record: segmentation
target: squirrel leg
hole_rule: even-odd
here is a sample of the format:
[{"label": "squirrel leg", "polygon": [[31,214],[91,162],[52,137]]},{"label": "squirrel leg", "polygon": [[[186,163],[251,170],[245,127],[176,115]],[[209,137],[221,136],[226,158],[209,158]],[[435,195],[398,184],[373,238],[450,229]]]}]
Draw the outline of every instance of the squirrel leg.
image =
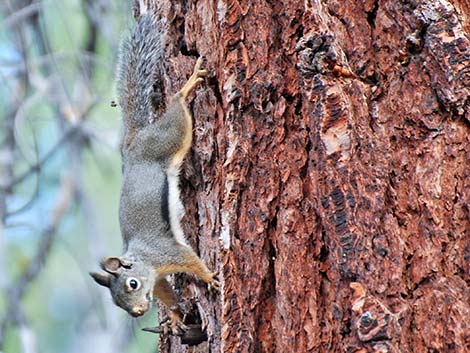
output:
[{"label": "squirrel leg", "polygon": [[201,69],[203,62],[203,58],[198,58],[192,74],[181,90],[177,92],[174,98],[182,110],[182,115],[184,122],[184,126],[185,126],[181,145],[178,151],[173,156],[171,163],[173,170],[178,170],[185,156],[191,147],[192,139],[192,116],[185,101],[188,95],[203,81],[203,77],[207,75],[208,71]]},{"label": "squirrel leg", "polygon": [[171,164],[174,170],[178,170],[185,156],[189,150],[192,142],[192,118],[185,100],[190,93],[203,81],[203,77],[207,75],[208,71],[201,69],[203,61],[200,57],[195,66],[193,73],[181,90],[177,92],[169,103],[167,109],[164,114],[157,119],[154,123],[150,124],[139,130],[128,146],[125,147],[127,153],[131,153],[134,160],[141,158],[154,161],[171,156]]},{"label": "squirrel leg", "polygon": [[185,262],[184,266],[185,268],[184,272],[192,273],[194,275],[208,284],[210,290],[218,291],[220,288],[220,284],[217,278],[218,272],[211,272],[200,258],[196,254],[191,248],[189,251],[185,252],[184,256]]},{"label": "squirrel leg", "polygon": [[170,330],[173,335],[179,335],[188,329],[181,319],[181,309],[177,302],[176,297],[169,283],[165,278],[157,279],[154,289],[154,296],[158,297],[171,311],[169,319],[168,319],[160,324],[163,326],[164,333],[167,334]]}]

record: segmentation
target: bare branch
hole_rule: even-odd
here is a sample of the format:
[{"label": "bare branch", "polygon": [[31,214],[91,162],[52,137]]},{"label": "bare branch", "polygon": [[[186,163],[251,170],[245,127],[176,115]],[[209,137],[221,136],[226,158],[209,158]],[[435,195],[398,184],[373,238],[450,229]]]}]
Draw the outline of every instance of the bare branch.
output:
[{"label": "bare branch", "polygon": [[10,184],[4,188],[7,190],[11,190],[15,186],[23,181],[32,174],[40,171],[43,166],[51,159],[58,150],[74,136],[81,131],[81,125],[76,125],[68,129],[64,134],[48,152],[38,161],[34,164],[30,166],[30,168],[12,180]]},{"label": "bare branch", "polygon": [[22,299],[28,286],[38,275],[43,267],[46,260],[49,254],[56,237],[58,226],[70,204],[74,194],[75,184],[72,178],[68,176],[62,179],[60,188],[56,203],[51,212],[49,224],[43,232],[36,253],[27,267],[18,278],[11,286],[7,296],[7,312],[0,325],[0,349],[3,349],[4,341],[7,328],[12,323],[20,321],[21,317],[21,311],[20,307]]},{"label": "bare branch", "polygon": [[[97,51],[97,42],[103,36],[107,38],[110,46],[115,48],[117,41],[113,30],[113,21],[105,21],[109,16],[109,8],[116,6],[113,1],[105,0],[94,1],[82,0],[88,35],[82,48],[73,51],[57,52],[50,42],[48,20],[42,18],[43,11],[47,11],[48,5],[38,0],[15,1],[7,0],[4,10],[6,30],[14,32],[13,43],[20,59],[16,60],[6,58],[8,69],[0,74],[0,78],[11,92],[8,112],[12,110],[12,124],[4,127],[3,133],[7,138],[11,132],[12,152],[6,151],[11,157],[11,166],[9,175],[0,175],[0,252],[6,251],[1,242],[7,217],[20,213],[35,203],[37,193],[42,187],[42,174],[59,153],[66,152],[64,160],[60,159],[66,166],[68,178],[61,181],[60,191],[50,215],[41,226],[35,252],[26,268],[17,277],[5,271],[2,284],[6,310],[0,317],[0,353],[4,348],[5,333],[13,327],[24,351],[34,353],[38,351],[34,327],[29,325],[29,313],[24,306],[23,299],[28,291],[34,291],[34,283],[41,271],[45,272],[44,265],[51,254],[59,226],[72,199],[81,195],[86,200],[80,206],[85,213],[92,253],[100,253],[100,232],[96,223],[87,218],[92,214],[95,218],[93,202],[86,198],[86,189],[81,181],[83,164],[83,152],[91,140],[99,137],[99,133],[85,123],[90,111],[99,101],[96,96],[95,70],[105,68],[109,71],[108,60],[104,65]],[[17,165],[18,161],[23,159],[22,143],[15,139],[14,133],[31,119],[38,117],[35,108],[39,105],[55,112],[52,124],[57,123],[60,131],[56,140],[40,154],[26,154],[26,166]],[[15,209],[7,203],[9,197],[24,183],[34,181],[36,186],[31,185],[32,197],[23,205],[15,205]],[[73,80],[66,79],[63,71],[70,67],[62,64],[63,60],[78,59],[79,66],[74,68]],[[110,333],[116,331],[107,327],[103,331],[111,338],[109,352],[121,349],[121,340],[115,340]],[[108,323],[119,324],[113,319],[117,313],[113,311],[106,314]],[[15,136],[23,137],[27,147],[31,146],[30,133]],[[8,140],[2,136],[1,149],[8,147]],[[28,217],[18,217],[18,223],[28,222]],[[64,31],[73,37],[72,29],[67,25]],[[0,167],[6,166],[7,161],[0,160]],[[103,334],[97,331],[92,334]]]},{"label": "bare branch", "polygon": [[14,26],[18,24],[18,22],[22,21],[27,18],[33,15],[35,15],[40,11],[41,7],[41,3],[39,1],[32,3],[18,10],[5,19],[4,25],[7,27]]},{"label": "bare branch", "polygon": [[[28,201],[21,206],[17,209],[12,211],[8,211],[8,213],[6,213],[7,209],[3,214],[7,216],[10,216],[23,212],[31,207],[36,199],[39,193],[40,179],[40,175],[38,174],[36,179],[34,191]],[[35,134],[33,134],[34,145],[35,147],[36,159],[39,160],[39,148],[37,138]]]}]

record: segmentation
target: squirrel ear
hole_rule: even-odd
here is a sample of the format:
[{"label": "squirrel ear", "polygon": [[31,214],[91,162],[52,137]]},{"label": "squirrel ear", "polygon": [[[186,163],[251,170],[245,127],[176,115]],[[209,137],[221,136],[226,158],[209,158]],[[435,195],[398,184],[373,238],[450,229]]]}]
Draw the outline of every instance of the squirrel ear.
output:
[{"label": "squirrel ear", "polygon": [[116,274],[119,270],[121,266],[120,258],[116,257],[106,257],[106,258],[102,260],[101,265],[102,269],[109,273],[114,274]]},{"label": "squirrel ear", "polygon": [[89,272],[90,275],[95,281],[96,282],[101,285],[109,288],[110,286],[111,276],[108,274],[104,274],[96,272]]},{"label": "squirrel ear", "polygon": [[113,274],[117,274],[121,268],[122,267],[129,268],[133,265],[130,261],[123,258],[117,257],[106,257],[101,263],[101,265],[102,269],[109,273]]}]

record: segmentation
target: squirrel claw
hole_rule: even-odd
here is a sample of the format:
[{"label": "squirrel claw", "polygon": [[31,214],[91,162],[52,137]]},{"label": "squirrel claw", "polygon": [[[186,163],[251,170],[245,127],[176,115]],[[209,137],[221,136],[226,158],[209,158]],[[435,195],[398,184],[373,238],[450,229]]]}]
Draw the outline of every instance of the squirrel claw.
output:
[{"label": "squirrel claw", "polygon": [[220,282],[216,280],[212,280],[208,285],[208,288],[211,293],[216,293],[220,291]]},{"label": "squirrel claw", "polygon": [[185,331],[186,331],[190,328],[189,327],[185,325],[177,315],[172,315],[172,316],[161,323],[162,329],[163,327],[163,332],[165,335],[170,334],[179,336],[183,335]]},{"label": "squirrel claw", "polygon": [[206,70],[201,70],[202,65],[204,62],[204,61],[203,57],[199,56],[197,60],[194,68],[194,74],[200,71],[208,71]]}]

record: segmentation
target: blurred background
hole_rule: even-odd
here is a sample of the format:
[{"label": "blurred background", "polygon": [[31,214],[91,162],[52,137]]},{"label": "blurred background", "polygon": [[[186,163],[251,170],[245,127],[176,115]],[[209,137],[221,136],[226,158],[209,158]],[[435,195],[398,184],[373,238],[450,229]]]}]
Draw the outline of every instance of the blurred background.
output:
[{"label": "blurred background", "polygon": [[0,352],[154,352],[158,337],[139,331],[142,327],[155,325],[155,310],[138,321],[113,305],[108,291],[97,286],[88,275],[89,270],[98,270],[98,262],[103,256],[121,254],[121,241],[117,218],[120,182],[120,160],[119,156],[120,114],[114,103],[114,85],[115,63],[120,40],[133,25],[130,2],[107,0],[1,0],[0,6],[0,273]]}]

